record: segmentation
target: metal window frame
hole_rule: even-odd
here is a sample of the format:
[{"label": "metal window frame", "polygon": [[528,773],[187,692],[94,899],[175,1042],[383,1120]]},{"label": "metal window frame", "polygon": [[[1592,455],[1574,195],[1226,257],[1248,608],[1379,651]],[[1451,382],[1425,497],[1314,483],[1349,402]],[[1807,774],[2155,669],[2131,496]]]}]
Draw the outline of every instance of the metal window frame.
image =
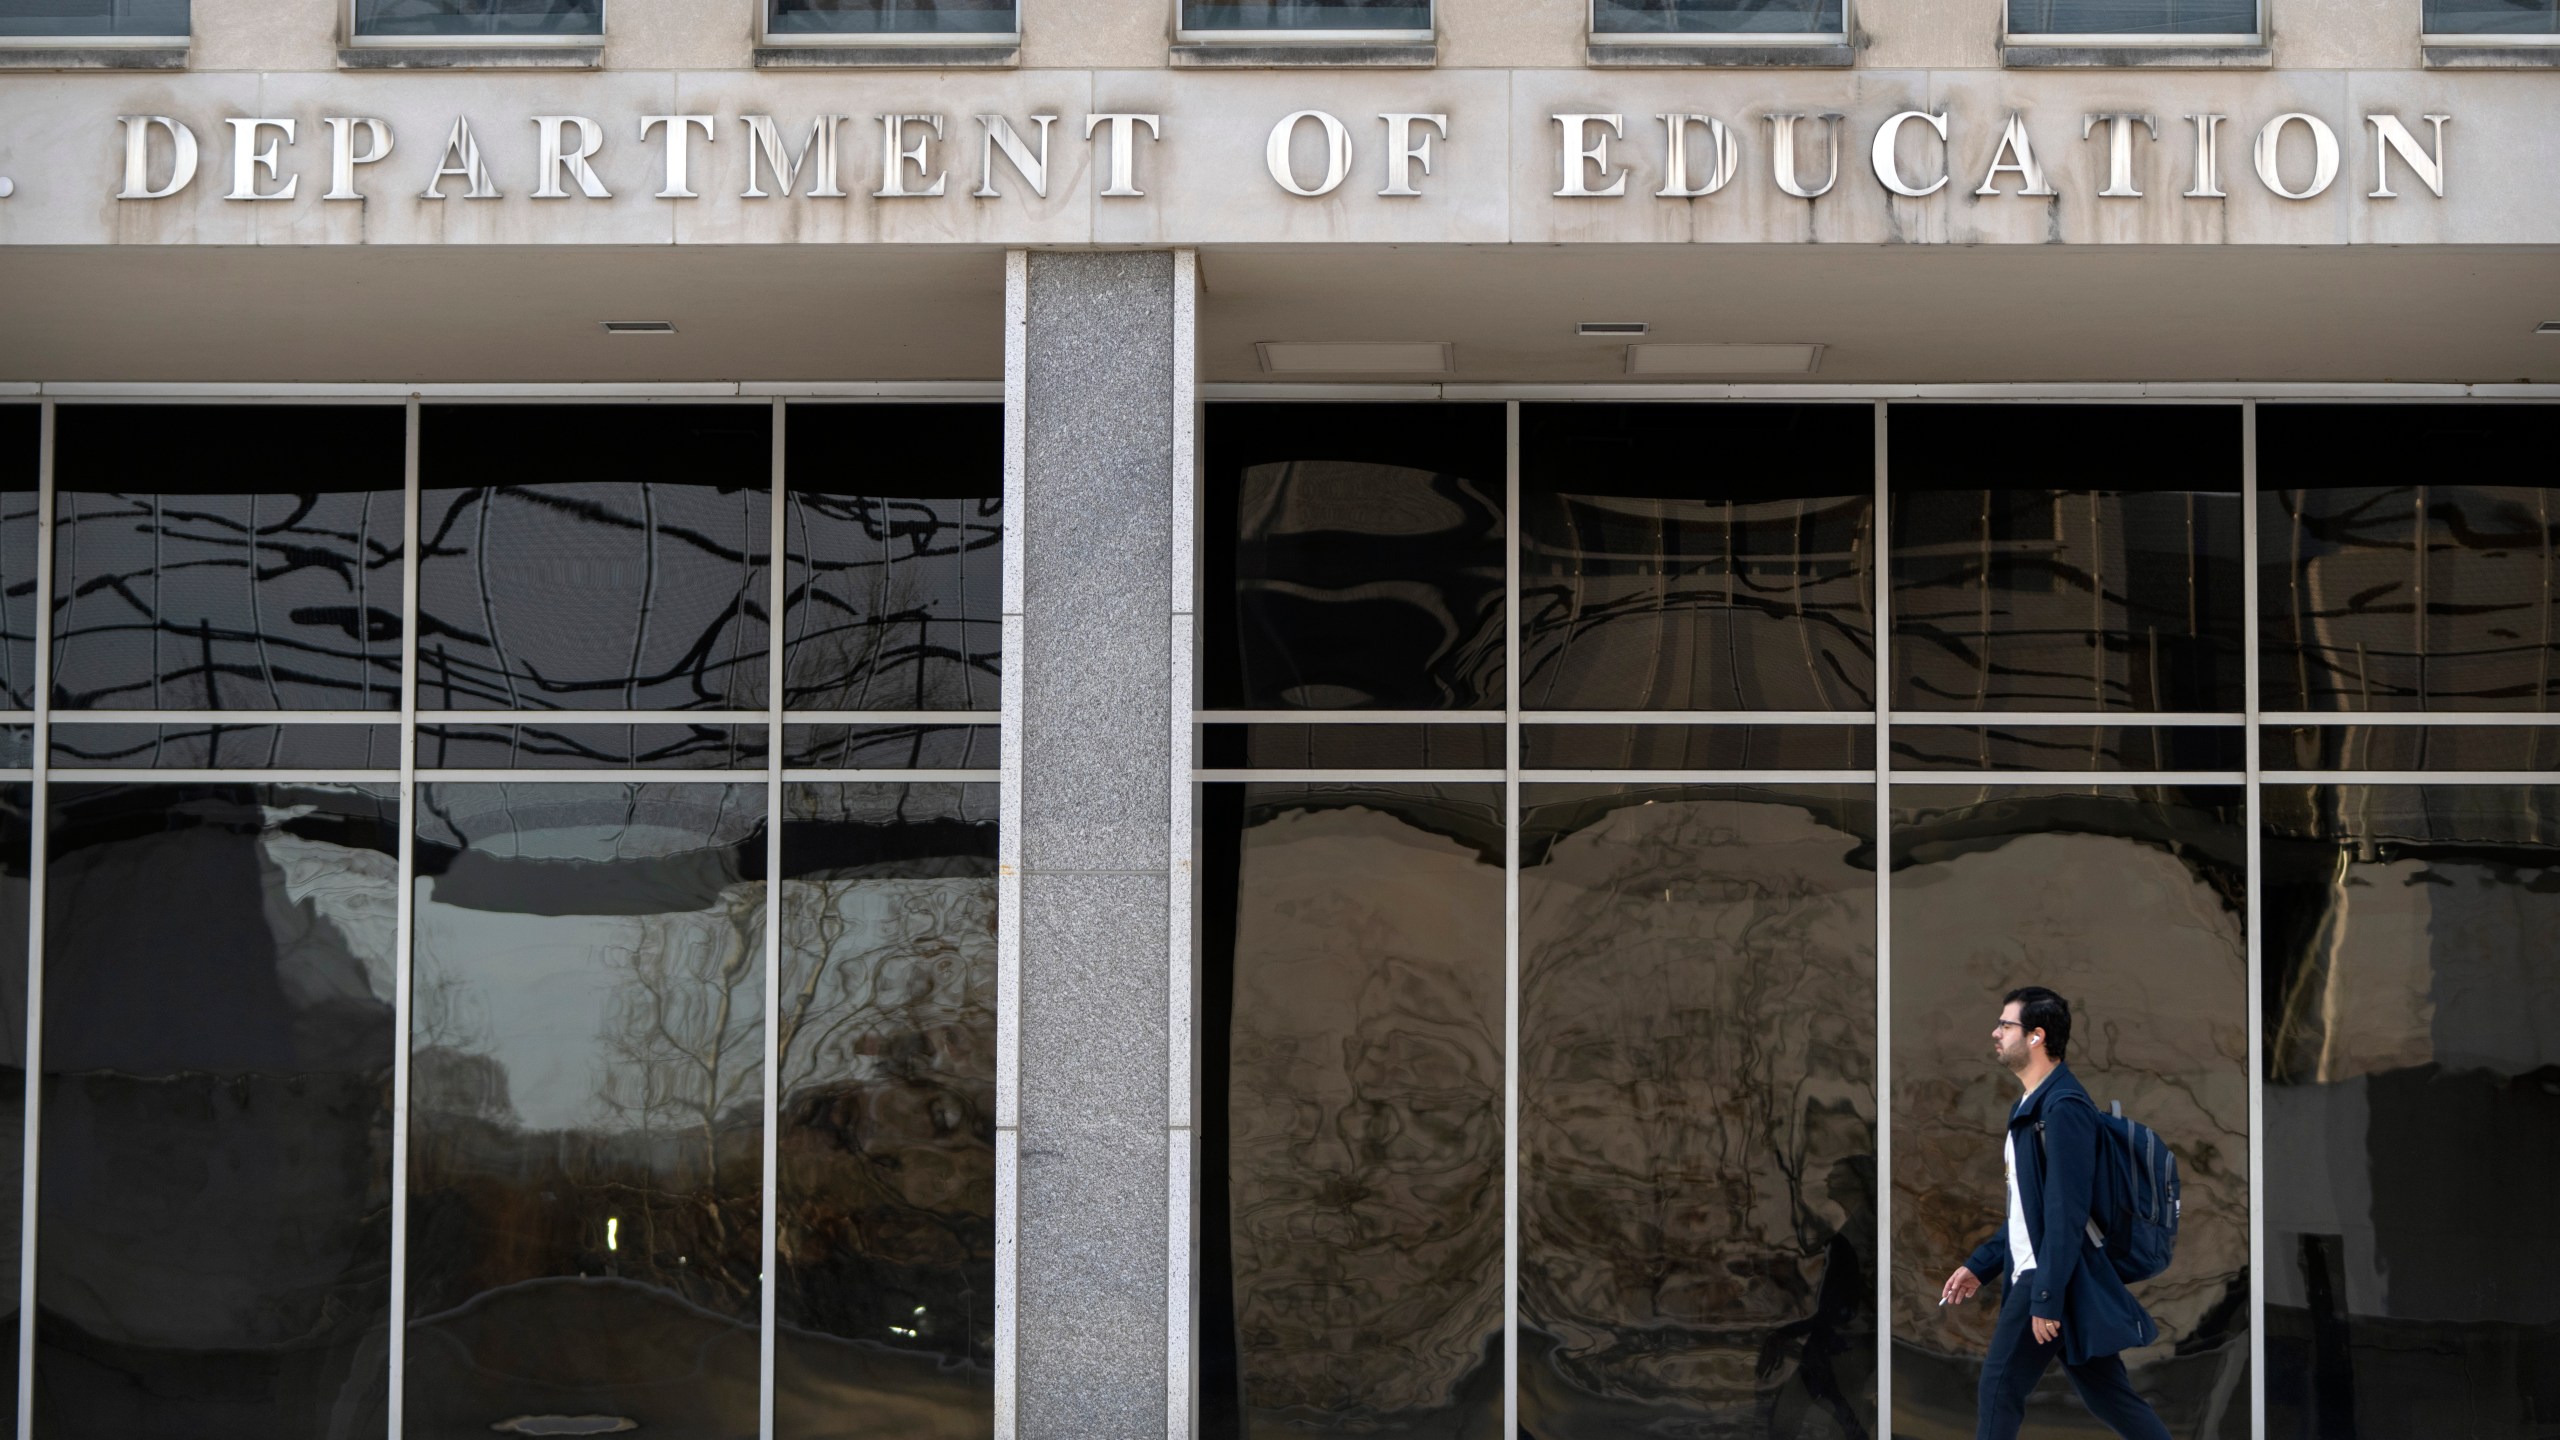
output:
[{"label": "metal window frame", "polygon": [[981,46],[998,49],[1020,45],[1022,36],[1021,14],[1022,0],[1010,0],[1013,24],[1004,31],[875,30],[777,31],[773,28],[776,0],[758,0],[757,44],[772,47],[810,48],[931,47],[939,48]]},{"label": "metal window frame", "polygon": [[344,46],[353,49],[465,49],[488,50],[592,48],[604,42],[608,33],[610,5],[607,0],[599,0],[598,23],[596,30],[575,33],[399,35],[363,31],[358,20],[358,0],[341,0],[341,27]]},{"label": "metal window frame", "polygon": [[1856,31],[1858,0],[1842,0],[1842,25],[1838,30],[1764,31],[1687,30],[1656,32],[1611,31],[1600,28],[1597,15],[1599,0],[1589,0],[1584,9],[1588,44],[1599,46],[1732,47],[1737,48],[1849,44]]}]

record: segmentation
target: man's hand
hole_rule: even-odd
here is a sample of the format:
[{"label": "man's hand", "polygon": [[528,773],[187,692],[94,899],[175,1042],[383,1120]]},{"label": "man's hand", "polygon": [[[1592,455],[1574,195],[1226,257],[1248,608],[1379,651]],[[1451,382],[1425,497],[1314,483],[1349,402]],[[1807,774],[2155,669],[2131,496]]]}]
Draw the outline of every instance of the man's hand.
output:
[{"label": "man's hand", "polygon": [[2036,1318],[2031,1320],[2031,1328],[2036,1342],[2040,1345],[2053,1344],[2058,1338],[2061,1331],[2061,1321]]},{"label": "man's hand", "polygon": [[1959,1305],[1973,1297],[1981,1288],[1982,1280],[1967,1267],[1960,1266],[1946,1281],[1942,1287],[1941,1305]]}]

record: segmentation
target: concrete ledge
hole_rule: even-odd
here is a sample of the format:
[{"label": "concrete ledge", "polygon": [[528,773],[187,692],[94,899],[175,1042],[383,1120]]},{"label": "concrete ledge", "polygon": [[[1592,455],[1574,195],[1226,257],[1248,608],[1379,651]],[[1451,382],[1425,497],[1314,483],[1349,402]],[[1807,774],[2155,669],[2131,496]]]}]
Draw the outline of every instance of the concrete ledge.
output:
[{"label": "concrete ledge", "polygon": [[2466,44],[2422,46],[2422,63],[2425,69],[2541,69],[2560,68],[2560,45],[2541,44],[2521,45],[2486,43]]},{"label": "concrete ledge", "polygon": [[604,51],[601,41],[594,44],[554,46],[347,46],[338,51],[338,67],[348,70],[602,70]]},{"label": "concrete ledge", "polygon": [[1761,45],[1592,42],[1587,46],[1587,63],[1594,68],[1849,68],[1855,65],[1855,48],[1847,43],[1818,43]]},{"label": "concrete ledge", "polygon": [[2144,46],[2002,45],[2001,56],[2003,67],[2029,69],[2112,68],[2201,69],[2272,69],[2272,48],[2264,44],[2248,45]]},{"label": "concrete ledge", "polygon": [[1399,43],[1330,42],[1298,44],[1183,42],[1169,48],[1169,64],[1175,68],[1431,68],[1437,64],[1437,42]]},{"label": "concrete ledge", "polygon": [[753,63],[756,68],[782,70],[846,68],[895,69],[1017,68],[1020,52],[1018,41],[999,44],[895,45],[835,44],[817,45],[768,44],[755,47]]},{"label": "concrete ledge", "polygon": [[0,41],[0,70],[118,70],[177,71],[187,69],[190,50],[186,44],[143,46],[46,46],[12,45]]}]

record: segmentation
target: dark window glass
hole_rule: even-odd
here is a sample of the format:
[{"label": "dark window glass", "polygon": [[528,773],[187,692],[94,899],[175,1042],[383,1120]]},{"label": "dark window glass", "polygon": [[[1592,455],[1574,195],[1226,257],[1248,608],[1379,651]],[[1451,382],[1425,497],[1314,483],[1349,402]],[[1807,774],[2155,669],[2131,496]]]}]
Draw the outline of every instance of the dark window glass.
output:
[{"label": "dark window glass", "polygon": [[[1962,1308],[1936,1308],[1941,1282],[2006,1221],[2002,1139],[2020,1087],[1992,1056],[1992,1029],[2008,989],[2040,983],[2072,1005],[2073,1033],[2063,1058],[2101,1108],[2114,1103],[2161,1134],[2181,1162],[2183,1217],[2173,1265],[2132,1290],[2160,1327],[2161,1343],[2124,1358],[2172,1434],[2230,1440],[2248,1437],[2249,1094],[2246,1040],[2245,802],[2242,787],[1897,786],[1893,787],[1892,1060],[1894,1434],[1961,1433],[1975,1423],[1976,1380],[2000,1299],[1994,1286]],[[2029,1413],[2082,1413],[2058,1365],[2047,1376]]]},{"label": "dark window glass", "polygon": [[51,763],[56,767],[103,769],[196,769],[399,770],[397,725],[328,724],[211,726],[207,725],[56,724],[50,730]]},{"label": "dark window glass", "polygon": [[764,406],[431,406],[422,416],[422,523],[419,704],[427,709],[758,709],[766,704],[772,411]]},{"label": "dark window glass", "polygon": [[2430,34],[2524,34],[2547,35],[2560,33],[2560,0],[2425,0],[2423,30]]},{"label": "dark window glass", "polygon": [[165,37],[183,40],[190,32],[190,0],[0,0],[0,37]]},{"label": "dark window glass", "polygon": [[1388,405],[1226,404],[1209,406],[1205,430],[1204,644],[1208,704],[1214,708],[1357,709],[1499,709],[1503,698],[1504,479],[1507,463],[1503,406],[1468,404]]},{"label": "dark window glass", "polygon": [[[71,709],[398,709],[400,701],[405,416],[397,407],[64,406],[57,412],[54,655],[54,703]],[[255,443],[208,443],[208,433],[231,424],[254,431]]]},{"label": "dark window glass", "polygon": [[361,36],[412,37],[484,37],[500,39],[550,35],[601,35],[603,26],[603,0],[356,0],[356,33]]},{"label": "dark window glass", "polygon": [[787,707],[824,710],[996,710],[999,706],[1002,581],[1002,409],[991,405],[793,406],[787,422]]},{"label": "dark window glass", "polygon": [[2008,711],[2238,711],[2242,694],[2241,417],[2239,407],[2012,405],[1894,405],[1889,417],[1893,498],[1893,661],[1896,709]]},{"label": "dark window glass", "polygon": [[2560,902],[2560,787],[2269,787],[2265,793],[2264,1060],[2269,1189],[2265,1224],[2269,1435],[2334,1437],[2530,1435],[2550,1424],[2560,1370],[2560,1244],[2549,1225],[2550,1199],[2560,1188]]},{"label": "dark window glass", "polygon": [[33,708],[34,636],[37,622],[37,512],[41,456],[41,414],[34,405],[0,405],[0,707],[23,710]]},{"label": "dark window glass", "polygon": [[1504,764],[1504,738],[1499,725],[1225,724],[1203,726],[1201,763],[1208,768],[1303,769],[1500,769]]},{"label": "dark window glass", "polygon": [[985,784],[791,784],[784,794],[780,1074],[775,1432],[779,1440],[831,1440],[847,1431],[933,1438],[985,1435],[994,1422],[996,786]]},{"label": "dark window glass", "polygon": [[761,769],[767,764],[767,731],[761,725],[447,725],[420,726],[418,737],[418,764],[432,769],[675,769],[684,770]]},{"label": "dark window glass", "polygon": [[1000,766],[1000,728],[992,725],[896,725],[860,726],[786,725],[784,764],[793,769],[994,769]]},{"label": "dark window glass", "polygon": [[2560,638],[2560,405],[2262,406],[2259,412],[2259,557],[2262,708],[2269,710],[2547,710],[2554,709]]},{"label": "dark window glass", "polygon": [[767,31],[776,38],[815,35],[915,33],[961,36],[1010,33],[1016,29],[1015,0],[771,0]]},{"label": "dark window glass", "polygon": [[2008,30],[2011,35],[2256,36],[2259,29],[2255,0],[2008,0]]},{"label": "dark window glass", "polygon": [[1181,26],[1188,31],[1287,31],[1429,30],[1433,24],[1428,0],[1183,0]]},{"label": "dark window glass", "polygon": [[1874,728],[1847,726],[1566,724],[1521,727],[1521,764],[1528,769],[1665,770],[1792,769],[1872,769],[1874,765]]},{"label": "dark window glass", "polygon": [[1504,844],[1500,785],[1248,785],[1204,786],[1203,1085],[1199,1401],[1203,1434],[1217,1439],[1386,1433],[1492,1440],[1500,1429],[1504,1268]]},{"label": "dark window glass", "polygon": [[[0,1100],[0,1225],[17,1234],[22,1225],[28,905],[31,886],[31,784],[0,784],[0,1032]],[[19,1368],[21,1256],[17,1244],[0,1240],[0,1283],[9,1287],[0,1300],[0,1344],[8,1348],[0,1360],[0,1393],[16,1394]]]},{"label": "dark window glass", "polygon": [[1749,788],[1528,785],[1523,791],[1520,886],[1519,1408],[1524,1436],[1761,1435],[1791,1416],[1790,1433],[1873,1435],[1875,1336],[1875,813],[1872,787]]},{"label": "dark window glass", "polygon": [[1874,410],[1871,405],[1555,405],[1525,405],[1522,416],[1522,704],[1529,709],[1864,709],[1872,706]]},{"label": "dark window glass", "polygon": [[383,1432],[387,1389],[397,818],[396,787],[56,784],[50,793],[34,1434],[51,1437],[358,1436]]},{"label": "dark window glass", "polygon": [[536,1416],[600,1416],[649,1435],[752,1436],[758,1420],[763,1074],[764,784],[431,784],[420,787],[414,941],[406,1434],[538,1434]]},{"label": "dark window glass", "polygon": [[2268,726],[2260,730],[2263,768],[2273,770],[2414,771],[2560,771],[2560,727],[2519,725],[2343,725],[2339,726]]},{"label": "dark window glass", "polygon": [[1893,763],[1898,771],[2005,770],[2103,772],[2159,770],[2198,771],[2238,771],[2245,768],[2244,730],[2237,726],[2052,726],[2038,727],[1897,725],[1892,731]]},{"label": "dark window glass", "polygon": [[1739,34],[1808,34],[1837,35],[1845,33],[1845,0],[1593,0],[1592,31],[1596,35]]},{"label": "dark window glass", "polygon": [[33,727],[25,725],[0,726],[0,768],[22,769],[33,765]]}]

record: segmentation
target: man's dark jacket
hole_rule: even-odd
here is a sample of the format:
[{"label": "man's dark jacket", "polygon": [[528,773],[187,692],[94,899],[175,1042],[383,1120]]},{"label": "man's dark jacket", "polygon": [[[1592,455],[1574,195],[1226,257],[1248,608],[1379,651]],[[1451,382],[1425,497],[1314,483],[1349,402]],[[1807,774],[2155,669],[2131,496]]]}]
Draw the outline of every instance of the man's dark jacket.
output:
[{"label": "man's dark jacket", "polygon": [[[2031,1315],[2062,1322],[2063,1361],[2070,1365],[2154,1342],[2158,1330],[2087,1232],[2099,1141],[2097,1108],[2067,1066],[2058,1067],[2013,1113],[2008,1130],[2014,1139],[2021,1207],[2037,1267],[2023,1278],[2032,1286]],[[1986,1282],[2003,1280],[2011,1263],[2005,1217],[2001,1226],[1966,1262],[1967,1268]]]}]

